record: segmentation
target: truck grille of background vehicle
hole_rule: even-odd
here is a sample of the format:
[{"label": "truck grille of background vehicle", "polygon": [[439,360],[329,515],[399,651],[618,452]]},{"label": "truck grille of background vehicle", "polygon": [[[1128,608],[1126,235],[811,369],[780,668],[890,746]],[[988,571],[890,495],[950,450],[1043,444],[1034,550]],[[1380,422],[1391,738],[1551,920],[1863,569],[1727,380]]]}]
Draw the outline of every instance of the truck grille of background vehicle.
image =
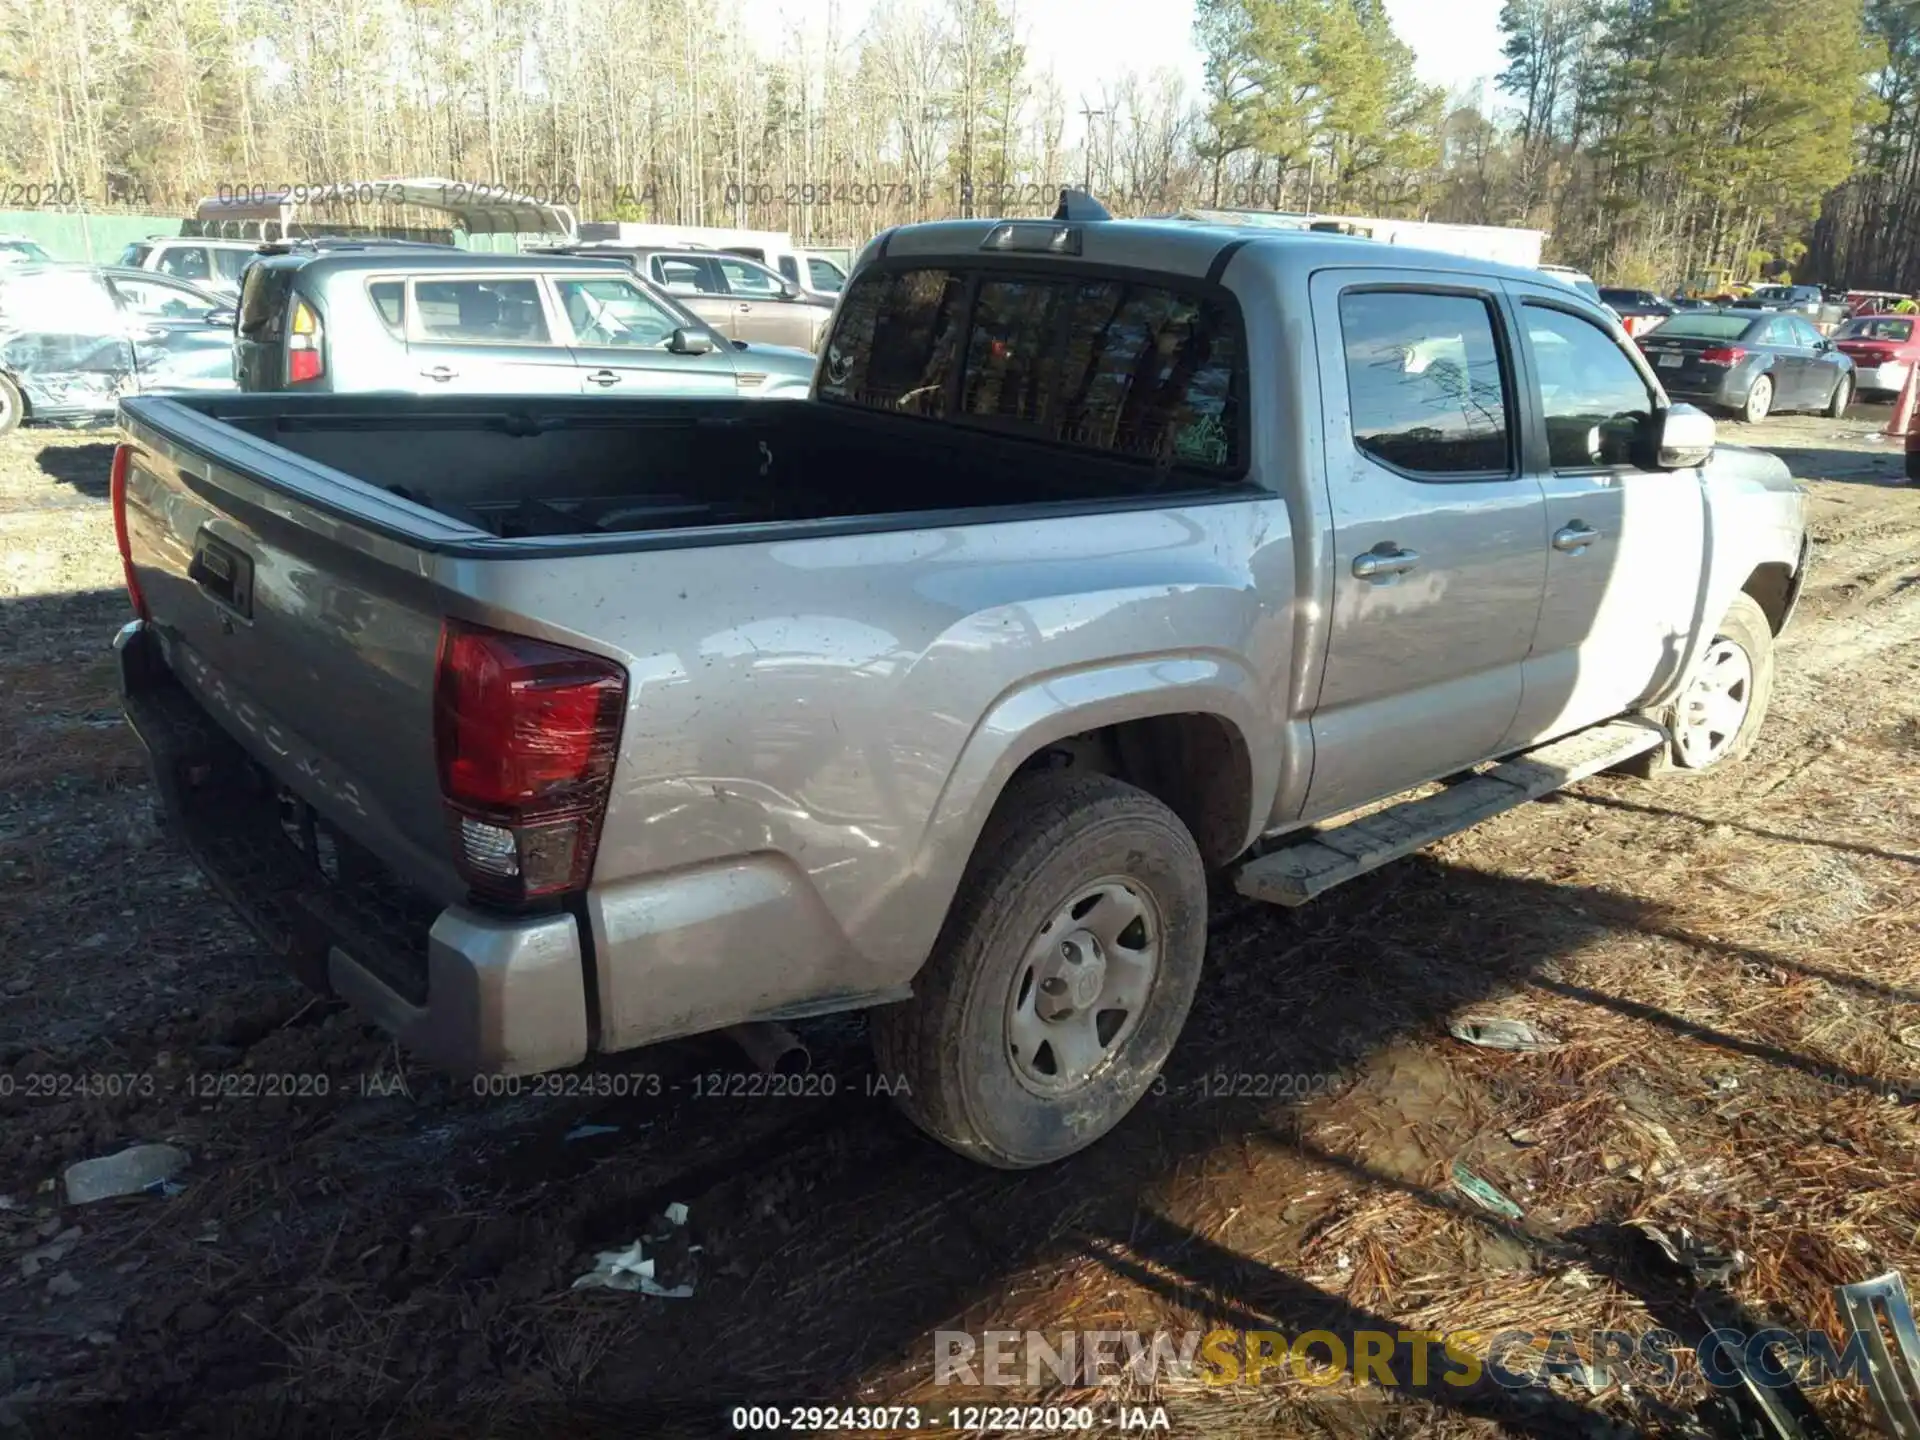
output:
[{"label": "truck grille of background vehicle", "polygon": [[476,898],[510,907],[583,890],[589,879],[605,810],[626,700],[626,670],[610,660],[556,644],[450,620],[443,625],[435,682],[435,752],[458,866]]}]

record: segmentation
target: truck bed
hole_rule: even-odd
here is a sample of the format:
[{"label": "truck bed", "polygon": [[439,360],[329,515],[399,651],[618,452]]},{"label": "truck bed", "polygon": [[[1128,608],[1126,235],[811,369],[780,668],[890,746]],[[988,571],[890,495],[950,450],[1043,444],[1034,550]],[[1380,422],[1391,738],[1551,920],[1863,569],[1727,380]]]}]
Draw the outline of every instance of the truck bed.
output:
[{"label": "truck bed", "polygon": [[130,403],[132,419],[260,480],[259,447],[232,444],[244,437],[332,472],[501,540],[626,535],[888,517],[920,525],[954,512],[1049,510],[1063,505],[1153,503],[1244,488],[1242,483],[1186,467],[1163,466],[1046,443],[1024,434],[942,424],[812,402],[653,399],[222,395]]}]

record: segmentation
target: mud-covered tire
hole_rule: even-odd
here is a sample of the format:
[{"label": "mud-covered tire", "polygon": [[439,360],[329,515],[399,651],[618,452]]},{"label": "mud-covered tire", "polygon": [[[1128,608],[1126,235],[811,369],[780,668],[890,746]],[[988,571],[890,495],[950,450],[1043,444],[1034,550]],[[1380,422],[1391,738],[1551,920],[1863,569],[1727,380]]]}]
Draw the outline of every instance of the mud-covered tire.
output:
[{"label": "mud-covered tire", "polygon": [[[1679,698],[1661,709],[1654,717],[1668,730],[1670,741],[1642,757],[1632,770],[1644,778],[1695,777],[1713,773],[1747,758],[1756,743],[1769,707],[1775,676],[1775,639],[1765,612],[1750,595],[1737,595],[1709,641],[1708,651]],[[1706,747],[1687,743],[1687,716],[1717,647],[1731,645],[1745,655],[1748,677],[1743,713],[1724,743]]]},{"label": "mud-covered tire", "polygon": [[6,375],[0,373],[0,435],[4,435],[18,428],[24,422],[26,406],[20,391]]},{"label": "mud-covered tire", "polygon": [[[1100,1139],[1128,1113],[1152,1084],[1184,1025],[1202,965],[1208,924],[1205,864],[1189,831],[1166,805],[1131,785],[1106,776],[1055,771],[1020,777],[1008,788],[985,827],[930,958],[915,979],[912,999],[871,1012],[870,1026],[876,1065],[901,1107],[921,1129],[964,1156],[1001,1169],[1029,1168],[1063,1159]],[[1036,1093],[1015,1059],[1017,989],[1047,928],[1081,890],[1111,878],[1149,899],[1161,928],[1157,958],[1136,1020],[1078,1089],[1059,1095]]]}]

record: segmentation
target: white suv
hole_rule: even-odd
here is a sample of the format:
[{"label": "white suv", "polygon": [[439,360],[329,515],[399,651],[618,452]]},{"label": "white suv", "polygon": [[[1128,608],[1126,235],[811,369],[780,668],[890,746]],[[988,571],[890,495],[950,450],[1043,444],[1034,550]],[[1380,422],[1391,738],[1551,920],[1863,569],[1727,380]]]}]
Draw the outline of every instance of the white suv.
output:
[{"label": "white suv", "polygon": [[258,256],[260,241],[193,236],[156,236],[127,245],[118,262],[121,267],[153,271],[237,300],[244,270]]}]

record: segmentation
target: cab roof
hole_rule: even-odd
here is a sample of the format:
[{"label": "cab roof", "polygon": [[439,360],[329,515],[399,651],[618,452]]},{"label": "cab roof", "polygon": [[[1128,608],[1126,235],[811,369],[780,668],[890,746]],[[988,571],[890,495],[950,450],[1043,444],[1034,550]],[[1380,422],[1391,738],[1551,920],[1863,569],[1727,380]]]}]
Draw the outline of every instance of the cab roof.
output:
[{"label": "cab roof", "polygon": [[[1078,258],[1032,254],[1038,264],[1056,260],[1160,271],[1204,279],[1232,246],[1232,260],[1285,268],[1376,265],[1398,269],[1543,282],[1543,271],[1473,257],[1378,241],[1369,237],[1316,231],[1272,229],[1170,219],[1089,221],[1078,224],[1082,248]],[[869,247],[862,259],[922,257],[956,262],[981,258],[986,237],[1004,223],[1049,227],[1064,223],[1041,219],[944,221],[902,226],[880,236]]]}]

